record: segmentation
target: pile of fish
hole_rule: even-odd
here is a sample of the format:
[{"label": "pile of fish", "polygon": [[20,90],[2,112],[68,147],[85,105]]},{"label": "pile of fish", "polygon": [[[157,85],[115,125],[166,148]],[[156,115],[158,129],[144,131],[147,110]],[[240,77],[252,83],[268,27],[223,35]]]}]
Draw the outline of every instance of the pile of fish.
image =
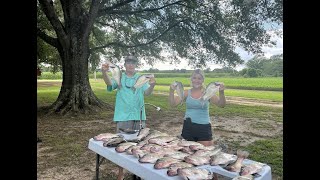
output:
[{"label": "pile of fish", "polygon": [[263,164],[247,165],[243,165],[243,160],[248,157],[249,153],[246,151],[238,150],[236,155],[229,154],[221,151],[222,149],[217,146],[205,146],[197,142],[184,140],[156,130],[152,130],[149,128],[142,129],[137,137],[138,141],[132,142],[126,141],[121,134],[117,134],[105,133],[97,135],[92,139],[99,141],[103,141],[103,146],[108,147],[116,147],[115,151],[119,153],[125,153],[129,155],[132,155],[137,158],[140,163],[153,163],[155,169],[162,169],[167,168],[167,176],[180,176],[184,179],[212,179],[213,175],[209,170],[197,168],[197,166],[205,165],[220,166],[229,171],[235,172],[239,173],[239,177],[247,178],[248,176],[259,172],[262,168]]}]

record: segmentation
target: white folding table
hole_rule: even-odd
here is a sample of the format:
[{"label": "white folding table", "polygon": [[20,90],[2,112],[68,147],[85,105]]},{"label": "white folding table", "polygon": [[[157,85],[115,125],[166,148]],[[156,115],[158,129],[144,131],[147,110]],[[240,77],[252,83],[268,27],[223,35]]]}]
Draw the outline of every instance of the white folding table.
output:
[{"label": "white folding table", "polygon": [[[98,180],[99,176],[100,156],[101,156],[124,168],[145,180],[181,180],[184,178],[177,176],[172,177],[167,175],[167,169],[155,169],[154,164],[148,163],[140,163],[137,158],[132,155],[127,154],[126,152],[120,153],[116,152],[114,147],[104,147],[102,141],[95,141],[92,137],[89,141],[88,148],[96,153],[96,179]],[[231,178],[238,176],[238,173],[228,171],[219,166],[204,165],[198,166],[198,168],[204,168],[212,172]],[[259,177],[255,178],[255,180],[270,180],[272,179],[270,166],[265,165],[262,170]],[[245,164],[249,164],[255,162],[246,158],[243,162]]]}]

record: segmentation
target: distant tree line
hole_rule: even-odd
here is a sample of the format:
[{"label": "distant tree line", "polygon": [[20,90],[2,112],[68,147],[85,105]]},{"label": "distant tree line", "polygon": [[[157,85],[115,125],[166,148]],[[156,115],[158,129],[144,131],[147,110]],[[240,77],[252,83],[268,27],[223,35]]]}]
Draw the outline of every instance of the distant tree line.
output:
[{"label": "distant tree line", "polygon": [[246,77],[283,77],[283,54],[279,54],[281,55],[276,55],[272,56],[269,58],[256,56],[248,61],[246,64],[246,68],[245,68],[240,71],[239,70],[239,75]]},{"label": "distant tree line", "polygon": [[[212,70],[209,68],[204,69],[204,72],[207,73],[208,77],[215,77],[232,76],[255,77],[283,77],[283,54],[279,55],[274,55],[269,58],[261,56],[256,56],[249,60],[245,64],[245,68],[239,71],[238,72],[235,68],[229,67],[216,68]],[[164,70],[160,70],[156,68],[151,68],[148,70],[144,70],[140,72],[145,73],[182,73],[191,74],[193,70],[182,69]],[[52,66],[48,66],[40,65],[41,71],[44,72],[53,72],[54,75],[57,72],[62,72],[58,70]],[[93,71],[90,67],[89,72],[89,76],[93,74],[94,70]],[[99,75],[100,69],[95,70]]]},{"label": "distant tree line", "polygon": [[[281,55],[276,55],[272,56],[269,58],[262,56],[256,56],[246,62],[248,63],[245,64],[245,68],[239,71],[231,67],[216,68],[212,70],[209,68],[204,69],[204,72],[207,73],[223,74],[226,76],[233,76],[254,77],[282,77],[283,75],[283,54],[279,54]],[[161,70],[161,71],[155,68],[150,68],[149,70],[145,70],[141,72],[150,73],[190,73],[193,71],[191,70],[181,69],[165,70]]]}]

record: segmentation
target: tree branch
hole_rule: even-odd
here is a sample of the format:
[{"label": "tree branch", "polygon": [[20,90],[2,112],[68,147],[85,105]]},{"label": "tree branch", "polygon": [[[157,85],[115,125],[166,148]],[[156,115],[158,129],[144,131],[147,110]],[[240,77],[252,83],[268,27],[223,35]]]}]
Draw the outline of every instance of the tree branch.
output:
[{"label": "tree branch", "polygon": [[186,21],[188,19],[184,19],[184,20],[179,21],[175,23],[172,25],[157,37],[148,42],[144,43],[137,44],[133,45],[129,45],[119,42],[114,42],[108,43],[102,46],[95,47],[90,49],[90,52],[92,52],[102,48],[110,47],[111,46],[115,46],[127,48],[130,48],[142,46],[150,44],[161,38],[163,36],[169,31],[176,26],[182,22]]},{"label": "tree branch", "polygon": [[91,29],[92,29],[94,22],[94,21],[97,16],[99,10],[101,6],[102,5],[107,1],[105,0],[92,0],[91,6],[90,7],[88,21],[86,26],[84,30],[85,33],[84,36],[85,37],[89,35]]},{"label": "tree branch", "polygon": [[58,42],[57,38],[54,38],[49,36],[42,31],[38,28],[37,31],[37,36],[38,36],[47,43],[54,47],[58,48]]},{"label": "tree branch", "polygon": [[161,7],[155,8],[148,8],[140,10],[134,11],[115,10],[107,8],[100,11],[102,12],[99,12],[98,17],[102,16],[106,14],[123,14],[127,15],[138,14],[144,12],[152,12],[157,11],[161,9],[163,9],[169,6],[176,5],[176,4],[181,5],[180,3],[183,1],[178,1],[176,2],[172,2],[174,3],[167,4]]},{"label": "tree branch", "polygon": [[59,39],[64,40],[66,39],[66,35],[63,27],[62,24],[55,13],[53,6],[52,1],[44,0],[38,0],[42,8],[42,10],[45,14],[55,31]]},{"label": "tree branch", "polygon": [[133,0],[125,0],[120,2],[116,4],[115,4],[110,7],[109,7],[99,10],[97,18],[98,17],[108,14],[106,12],[110,11],[111,10],[115,9],[130,3],[131,2],[135,1]]}]

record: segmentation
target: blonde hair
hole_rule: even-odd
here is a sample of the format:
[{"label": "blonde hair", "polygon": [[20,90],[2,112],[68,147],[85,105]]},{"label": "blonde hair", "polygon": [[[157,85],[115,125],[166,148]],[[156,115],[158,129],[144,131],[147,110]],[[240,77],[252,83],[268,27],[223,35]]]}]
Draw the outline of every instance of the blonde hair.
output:
[{"label": "blonde hair", "polygon": [[[197,74],[200,74],[202,76],[203,80],[203,82],[201,88],[202,90],[205,89],[205,83],[204,85],[205,76],[203,70],[199,69],[195,69],[192,73],[190,79],[193,79],[191,78]],[[191,83],[191,88],[192,86],[192,81]]]}]

